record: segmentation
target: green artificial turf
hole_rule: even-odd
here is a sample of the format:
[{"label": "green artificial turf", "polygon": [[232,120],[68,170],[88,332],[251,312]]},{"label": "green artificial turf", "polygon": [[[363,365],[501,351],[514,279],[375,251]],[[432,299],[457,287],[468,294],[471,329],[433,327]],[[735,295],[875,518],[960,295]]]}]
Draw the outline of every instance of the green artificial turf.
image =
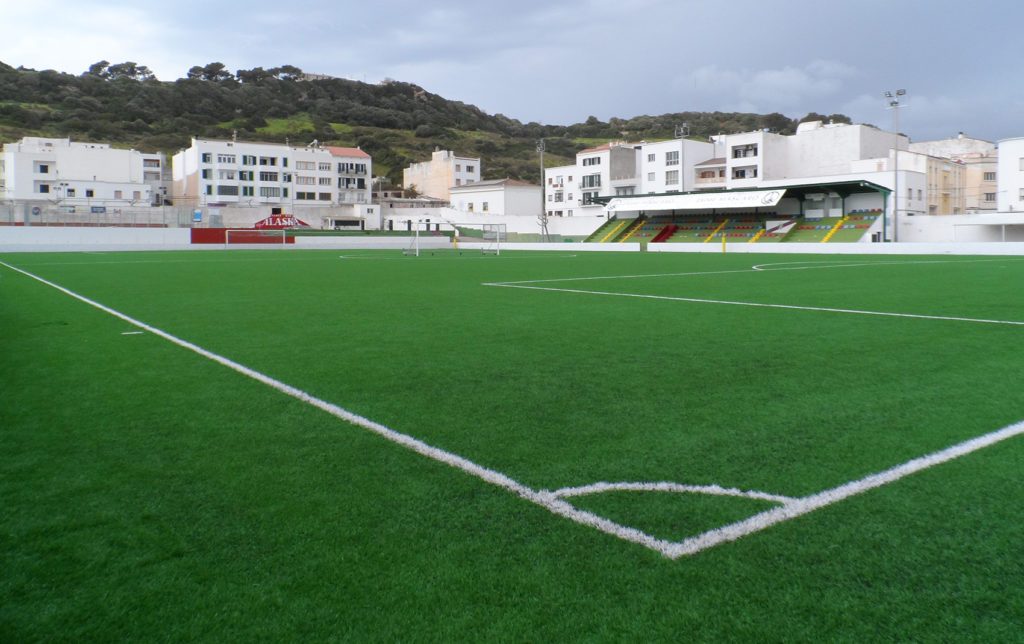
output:
[{"label": "green artificial turf", "polygon": [[[1024,610],[1022,545],[1024,440],[1016,438],[731,543],[676,560],[564,519],[487,483],[393,444],[190,352],[117,319],[9,269],[0,266],[0,376],[4,393],[0,414],[0,638],[7,640],[505,640],[816,641],[915,640],[1002,641],[1017,639]],[[408,259],[396,251],[262,251],[4,255],[7,262],[274,378],[541,490],[608,482],[673,481],[802,497],[1022,420],[1023,326],[625,297],[618,294],[1024,321],[1024,260],[1012,258],[572,253],[564,252],[480,254],[440,252]],[[614,492],[571,499],[578,507],[673,541],[757,513],[771,504],[744,499],[659,493]],[[658,276],[537,283],[584,293],[485,286],[492,282],[642,275]]]}]

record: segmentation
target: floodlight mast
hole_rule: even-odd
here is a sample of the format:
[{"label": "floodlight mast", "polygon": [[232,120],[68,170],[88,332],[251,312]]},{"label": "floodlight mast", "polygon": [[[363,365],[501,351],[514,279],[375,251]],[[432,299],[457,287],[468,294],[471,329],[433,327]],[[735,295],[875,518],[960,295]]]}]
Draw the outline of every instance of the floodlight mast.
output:
[{"label": "floodlight mast", "polygon": [[[892,110],[893,119],[894,145],[894,172],[893,195],[893,221],[892,242],[898,242],[898,211],[899,189],[899,149],[898,145],[899,137],[899,124],[898,111],[901,106],[900,97],[905,96],[907,92],[905,89],[898,89],[894,91],[885,91],[884,95],[888,100],[888,108]],[[883,225],[885,220],[883,217]]]},{"label": "floodlight mast", "polygon": [[541,193],[541,208],[539,220],[541,231],[541,239],[545,242],[550,242],[550,236],[548,228],[548,218],[546,208],[544,165],[544,154],[546,147],[544,139],[540,138],[537,143],[536,147],[539,157]]},{"label": "floodlight mast", "polygon": [[679,180],[680,178],[680,192],[683,193],[687,192],[686,186],[685,159],[685,142],[686,138],[690,133],[689,122],[685,122],[675,127],[675,137],[680,139]]}]

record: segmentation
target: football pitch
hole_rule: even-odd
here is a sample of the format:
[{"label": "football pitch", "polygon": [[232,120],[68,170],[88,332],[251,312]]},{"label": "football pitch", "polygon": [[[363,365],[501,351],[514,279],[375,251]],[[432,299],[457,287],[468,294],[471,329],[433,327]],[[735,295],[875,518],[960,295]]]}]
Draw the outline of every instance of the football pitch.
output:
[{"label": "football pitch", "polygon": [[0,372],[4,394],[0,414],[0,638],[7,640],[615,640],[706,641],[936,640],[1003,641],[1019,639],[1024,599],[1024,257],[577,253],[565,250],[487,255],[453,252],[250,250],[187,252],[7,254],[0,256]]}]

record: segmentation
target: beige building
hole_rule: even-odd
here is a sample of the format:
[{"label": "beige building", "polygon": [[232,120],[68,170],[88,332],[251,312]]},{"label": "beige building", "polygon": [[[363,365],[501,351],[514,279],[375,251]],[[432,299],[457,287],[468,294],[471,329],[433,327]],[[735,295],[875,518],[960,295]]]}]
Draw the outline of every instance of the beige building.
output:
[{"label": "beige building", "polygon": [[[946,139],[913,143],[909,146],[911,151],[951,160],[963,166],[963,207],[959,213],[978,213],[995,212],[997,208],[997,155],[996,146],[993,142],[967,137],[961,133],[956,137]],[[936,211],[929,214],[945,214],[941,207],[941,194],[936,204],[929,204],[929,211],[932,205],[936,205]],[[935,176],[937,189],[944,178],[939,174]],[[933,184],[929,176],[929,188]]]},{"label": "beige building", "polygon": [[460,157],[449,151],[435,150],[430,161],[412,164],[403,171],[403,186],[407,189],[415,189],[419,194],[446,201],[450,201],[450,188],[480,182],[481,174],[480,158]]}]

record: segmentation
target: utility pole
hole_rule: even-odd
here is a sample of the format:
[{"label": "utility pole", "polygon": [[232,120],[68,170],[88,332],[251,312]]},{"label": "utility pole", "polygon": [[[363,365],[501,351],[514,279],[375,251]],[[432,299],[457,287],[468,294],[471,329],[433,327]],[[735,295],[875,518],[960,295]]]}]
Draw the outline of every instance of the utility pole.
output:
[{"label": "utility pole", "polygon": [[541,209],[539,219],[542,240],[546,242],[550,242],[550,235],[548,229],[548,218],[546,210],[546,205],[544,167],[544,153],[546,148],[544,139],[540,138],[537,143],[536,148],[539,156],[541,195]]},{"label": "utility pole", "polygon": [[889,99],[888,108],[892,110],[893,120],[894,144],[894,172],[893,205],[893,221],[892,242],[898,242],[898,222],[899,180],[899,149],[898,145],[899,139],[899,126],[898,111],[901,106],[900,97],[907,95],[905,89],[898,89],[895,92],[889,91],[884,92],[885,97]]}]

